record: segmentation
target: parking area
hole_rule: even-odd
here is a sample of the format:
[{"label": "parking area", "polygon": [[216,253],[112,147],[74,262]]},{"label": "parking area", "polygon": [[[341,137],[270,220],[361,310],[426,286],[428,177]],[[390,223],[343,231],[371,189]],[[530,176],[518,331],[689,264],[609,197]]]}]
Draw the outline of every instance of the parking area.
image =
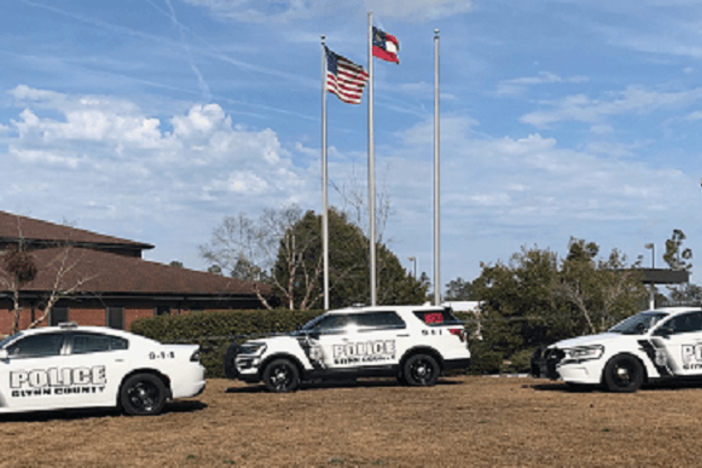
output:
[{"label": "parking area", "polygon": [[571,392],[562,384],[528,378],[460,377],[442,378],[434,388],[409,388],[398,385],[394,380],[368,380],[337,385],[311,385],[293,394],[270,394],[261,386],[251,386],[227,380],[209,380],[206,392],[198,398],[169,404],[162,415],[154,417],[127,417],[113,411],[50,413],[2,416],[0,426],[1,466],[303,466],[307,467],[348,466],[687,466],[698,465],[702,452],[698,436],[702,422],[702,385],[649,388],[630,395],[599,392]]}]

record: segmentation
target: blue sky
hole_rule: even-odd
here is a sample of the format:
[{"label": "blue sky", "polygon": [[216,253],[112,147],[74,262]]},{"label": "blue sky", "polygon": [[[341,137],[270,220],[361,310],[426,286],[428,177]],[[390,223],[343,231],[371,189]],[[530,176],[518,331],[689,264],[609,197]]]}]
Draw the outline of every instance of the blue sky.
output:
[{"label": "blue sky", "polygon": [[[193,269],[206,269],[197,252],[223,217],[243,212],[256,218],[264,208],[296,203],[305,209],[321,211],[320,34],[330,48],[367,68],[367,11],[374,11],[375,25],[400,39],[400,65],[375,61],[375,117],[377,189],[392,206],[382,237],[409,270],[409,255],[433,278],[433,30],[441,30],[442,281],[479,276],[481,264],[507,260],[524,245],[565,253],[570,236],[598,243],[604,255],[616,246],[632,260],[643,254],[646,267],[652,263],[646,243],[656,244],[656,266],[663,266],[664,243],[675,228],[684,230],[696,264],[702,257],[702,131],[702,4],[691,0],[583,1],[324,0],[14,0],[4,5],[0,23],[0,157],[3,161],[0,209],[156,245],[145,258],[166,263],[176,259]],[[349,208],[340,193],[367,193],[367,107],[347,105],[328,96],[329,154],[332,205]]]}]

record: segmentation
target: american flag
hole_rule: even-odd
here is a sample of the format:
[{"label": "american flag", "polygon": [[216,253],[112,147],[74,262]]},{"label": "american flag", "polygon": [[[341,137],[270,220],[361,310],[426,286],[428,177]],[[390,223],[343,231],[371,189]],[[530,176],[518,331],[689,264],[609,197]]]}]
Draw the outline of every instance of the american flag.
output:
[{"label": "american flag", "polygon": [[368,73],[364,70],[362,66],[355,64],[344,57],[334,53],[325,47],[327,59],[327,80],[326,85],[329,92],[337,95],[338,98],[344,102],[352,104],[360,104],[364,87],[369,77]]}]

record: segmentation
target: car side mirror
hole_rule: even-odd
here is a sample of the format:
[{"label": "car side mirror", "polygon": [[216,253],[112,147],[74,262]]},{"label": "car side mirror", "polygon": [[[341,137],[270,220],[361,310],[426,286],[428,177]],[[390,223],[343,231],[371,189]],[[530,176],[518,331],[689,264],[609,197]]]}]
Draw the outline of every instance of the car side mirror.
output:
[{"label": "car side mirror", "polygon": [[6,349],[0,349],[0,360],[7,360],[9,359],[9,355]]},{"label": "car side mirror", "polygon": [[665,338],[669,338],[670,335],[673,334],[674,330],[672,328],[668,327],[662,327],[655,331],[654,335],[656,336],[660,336]]}]

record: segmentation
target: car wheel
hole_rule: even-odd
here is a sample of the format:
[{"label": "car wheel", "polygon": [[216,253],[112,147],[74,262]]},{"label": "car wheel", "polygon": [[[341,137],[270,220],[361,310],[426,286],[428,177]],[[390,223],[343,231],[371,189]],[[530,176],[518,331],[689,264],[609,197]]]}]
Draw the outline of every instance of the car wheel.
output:
[{"label": "car wheel", "polygon": [[266,386],[269,391],[278,393],[295,391],[298,387],[299,383],[299,372],[295,364],[288,359],[276,359],[267,365],[263,374],[263,380]]},{"label": "car wheel", "polygon": [[224,366],[225,374],[227,378],[232,379],[236,379],[238,376],[238,372],[236,367],[235,360],[238,350],[237,344],[232,343],[227,350],[225,355]]},{"label": "car wheel", "polygon": [[644,370],[642,365],[636,357],[625,354],[614,356],[605,366],[603,379],[607,389],[612,392],[635,392],[642,385],[644,378]]},{"label": "car wheel", "polygon": [[408,385],[413,386],[432,386],[436,384],[439,376],[440,370],[436,360],[431,356],[423,354],[416,354],[407,359],[404,365],[403,372],[404,378]]},{"label": "car wheel", "polygon": [[165,404],[167,397],[167,390],[162,380],[157,376],[150,374],[135,374],[125,380],[120,389],[120,402],[123,409],[128,415],[155,415],[161,412]]}]

